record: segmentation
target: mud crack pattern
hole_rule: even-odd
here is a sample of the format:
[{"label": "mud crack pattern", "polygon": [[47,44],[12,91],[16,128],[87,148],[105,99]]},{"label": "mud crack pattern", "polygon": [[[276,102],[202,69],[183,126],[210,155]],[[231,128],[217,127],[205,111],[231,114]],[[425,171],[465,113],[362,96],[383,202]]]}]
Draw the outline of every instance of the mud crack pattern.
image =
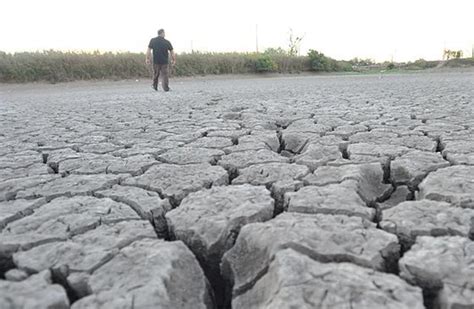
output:
[{"label": "mud crack pattern", "polygon": [[401,308],[474,308],[474,102],[473,71],[375,76],[343,76],[174,80],[173,93],[151,92],[147,83],[109,82],[44,85],[0,85],[0,308]]}]

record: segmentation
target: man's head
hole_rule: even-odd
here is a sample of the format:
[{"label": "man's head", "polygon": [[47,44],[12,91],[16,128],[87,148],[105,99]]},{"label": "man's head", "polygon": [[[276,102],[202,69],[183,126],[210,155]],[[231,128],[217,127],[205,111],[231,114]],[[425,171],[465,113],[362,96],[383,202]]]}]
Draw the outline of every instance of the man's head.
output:
[{"label": "man's head", "polygon": [[165,33],[164,29],[159,29],[158,32],[158,36],[165,37]]}]

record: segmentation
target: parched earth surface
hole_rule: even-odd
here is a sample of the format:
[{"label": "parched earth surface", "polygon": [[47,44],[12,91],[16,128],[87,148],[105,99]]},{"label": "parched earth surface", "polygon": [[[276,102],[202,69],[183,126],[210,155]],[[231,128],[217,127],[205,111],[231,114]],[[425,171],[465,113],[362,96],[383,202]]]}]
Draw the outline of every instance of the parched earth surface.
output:
[{"label": "parched earth surface", "polygon": [[474,71],[453,72],[374,76],[301,76],[297,77],[173,80],[171,93],[153,92],[147,82],[110,82],[49,85],[2,85],[0,89],[0,308],[398,308],[474,308]]}]

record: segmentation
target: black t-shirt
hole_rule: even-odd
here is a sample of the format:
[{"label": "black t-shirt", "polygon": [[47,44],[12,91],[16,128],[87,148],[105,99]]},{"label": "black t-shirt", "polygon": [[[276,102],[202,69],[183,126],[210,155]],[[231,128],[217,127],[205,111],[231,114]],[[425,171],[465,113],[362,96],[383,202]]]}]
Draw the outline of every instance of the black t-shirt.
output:
[{"label": "black t-shirt", "polygon": [[156,64],[168,64],[168,51],[172,51],[174,49],[173,48],[170,42],[162,37],[158,36],[159,37],[152,38],[148,46],[150,48],[153,50],[153,63]]}]

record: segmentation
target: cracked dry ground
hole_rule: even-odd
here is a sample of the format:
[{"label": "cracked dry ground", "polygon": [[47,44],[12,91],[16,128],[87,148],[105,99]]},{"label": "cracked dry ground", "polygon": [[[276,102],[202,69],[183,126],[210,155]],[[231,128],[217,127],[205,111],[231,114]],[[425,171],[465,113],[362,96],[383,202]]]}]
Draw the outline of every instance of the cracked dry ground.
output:
[{"label": "cracked dry ground", "polygon": [[173,93],[152,93],[147,83],[79,83],[49,86],[2,86],[0,112],[0,308],[9,308],[453,308],[474,308],[474,153],[473,72],[467,72],[377,76],[294,77],[290,78],[175,81]]}]

